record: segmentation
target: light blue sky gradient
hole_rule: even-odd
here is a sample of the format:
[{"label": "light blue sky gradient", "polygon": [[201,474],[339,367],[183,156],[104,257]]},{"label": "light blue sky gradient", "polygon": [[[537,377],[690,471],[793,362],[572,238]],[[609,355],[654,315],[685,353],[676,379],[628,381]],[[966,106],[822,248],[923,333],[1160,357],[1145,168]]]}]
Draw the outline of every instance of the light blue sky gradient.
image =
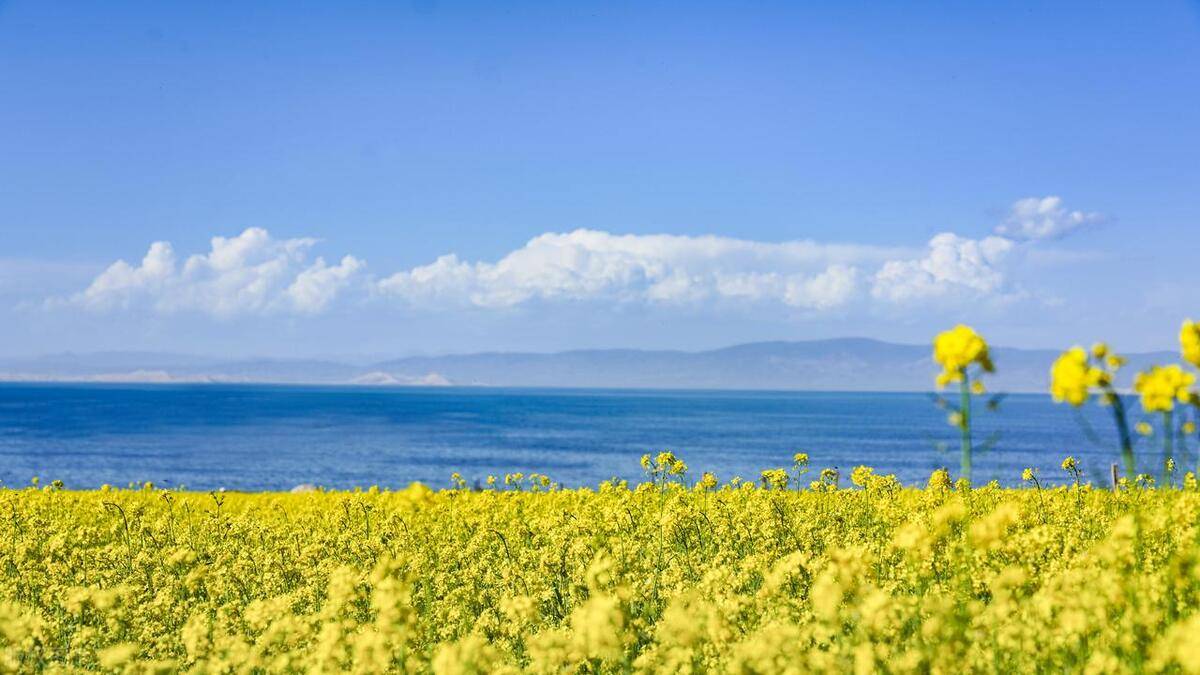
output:
[{"label": "light blue sky gradient", "polygon": [[[1058,346],[1105,336],[1131,349],[1172,347],[1179,320],[1200,310],[1200,5],[1194,2],[1120,3],[491,3],[424,1],[409,3],[51,3],[0,1],[0,228],[0,355],[124,348],[235,354],[361,354],[619,346],[700,348],[745,341],[859,335],[914,342],[961,318],[1009,345]],[[597,298],[541,299],[500,307],[343,294],[319,312],[255,311],[220,317],[196,308],[88,307],[70,300],[115,260],[139,261],[153,241],[170,241],[179,258],[208,251],[210,238],[264,227],[274,240],[317,237],[313,250],[333,265],[346,253],[365,262],[370,283],[452,252],[465,262],[495,262],[540,234],[585,228],[618,234],[712,235],[765,243],[806,240],[921,251],[937,232],[976,240],[991,234],[1017,199],[1059,195],[1066,210],[1104,215],[1064,237],[1028,244],[1005,262],[1003,287],[982,297],[881,306],[865,284],[856,300],[830,310],[698,300],[668,305]]]}]

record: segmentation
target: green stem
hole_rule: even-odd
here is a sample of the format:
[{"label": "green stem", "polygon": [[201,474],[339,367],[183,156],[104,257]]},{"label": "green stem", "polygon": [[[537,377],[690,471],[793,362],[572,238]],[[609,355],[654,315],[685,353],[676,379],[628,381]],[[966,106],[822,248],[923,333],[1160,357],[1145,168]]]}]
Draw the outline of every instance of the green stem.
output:
[{"label": "green stem", "polygon": [[961,460],[960,476],[970,482],[972,467],[971,411],[971,399],[969,377],[964,368],[960,382],[960,402]]},{"label": "green stem", "polygon": [[1198,428],[1195,431],[1197,439],[1197,458],[1196,473],[1195,475],[1200,476],[1200,403],[1197,403],[1195,398],[1193,398],[1193,420]]},{"label": "green stem", "polygon": [[1173,421],[1173,415],[1172,411],[1168,410],[1163,412],[1164,448],[1163,471],[1163,485],[1173,485],[1173,472],[1169,471],[1167,467],[1168,463],[1173,459],[1173,440],[1174,436]]},{"label": "green stem", "polygon": [[1121,451],[1127,479],[1132,482],[1136,476],[1136,465],[1133,450],[1132,438],[1128,424],[1123,399],[1110,387],[1107,392],[1112,405],[1113,414],[1118,431],[1121,445]]}]

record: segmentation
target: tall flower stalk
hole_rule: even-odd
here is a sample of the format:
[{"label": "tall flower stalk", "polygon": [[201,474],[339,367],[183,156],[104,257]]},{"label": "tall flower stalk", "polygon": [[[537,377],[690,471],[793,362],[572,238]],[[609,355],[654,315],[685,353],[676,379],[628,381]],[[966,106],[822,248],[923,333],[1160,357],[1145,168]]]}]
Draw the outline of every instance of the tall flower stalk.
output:
[{"label": "tall flower stalk", "polygon": [[978,333],[968,326],[960,324],[936,336],[933,343],[934,360],[943,368],[935,380],[939,390],[952,383],[959,383],[959,403],[952,407],[950,422],[960,430],[960,478],[970,481],[974,448],[972,433],[972,396],[985,393],[982,377],[984,373],[995,372],[986,341]]},{"label": "tall flower stalk", "polygon": [[[1182,357],[1184,361],[1200,370],[1200,322],[1185,320],[1182,325],[1179,337]],[[1200,392],[1191,391],[1188,402],[1192,405],[1194,417],[1200,420]],[[1181,425],[1181,438],[1197,432],[1197,423],[1184,421]],[[1198,448],[1196,472],[1200,475],[1200,450]],[[1200,445],[1200,435],[1196,442]]]},{"label": "tall flower stalk", "polygon": [[1125,363],[1125,359],[1110,350],[1106,343],[1096,343],[1090,351],[1076,345],[1061,354],[1051,368],[1051,395],[1056,402],[1065,402],[1079,409],[1089,401],[1093,394],[1097,394],[1101,404],[1110,408],[1118,434],[1121,456],[1126,477],[1132,481],[1136,475],[1136,462],[1133,449],[1133,439],[1130,429],[1126,407],[1114,384],[1116,374]]},{"label": "tall flower stalk", "polygon": [[1134,383],[1134,389],[1139,394],[1143,410],[1150,414],[1160,414],[1162,423],[1164,462],[1163,485],[1171,485],[1174,462],[1173,451],[1175,431],[1173,420],[1176,403],[1191,403],[1193,395],[1191,388],[1196,380],[1196,376],[1183,370],[1178,364],[1163,367],[1155,366],[1138,374]]}]

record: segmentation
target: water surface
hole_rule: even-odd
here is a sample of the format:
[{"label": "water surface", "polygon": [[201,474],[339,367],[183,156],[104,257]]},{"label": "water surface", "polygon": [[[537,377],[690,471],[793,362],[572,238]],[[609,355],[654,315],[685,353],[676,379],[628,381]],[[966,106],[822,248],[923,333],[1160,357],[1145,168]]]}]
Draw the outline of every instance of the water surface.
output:
[{"label": "water surface", "polygon": [[[442,487],[454,470],[473,480],[510,471],[538,471],[569,485],[593,485],[609,477],[637,478],[639,456],[667,448],[681,455],[694,471],[713,470],[721,477],[756,477],[761,469],[787,465],[793,452],[808,451],[815,467],[870,465],[909,482],[923,482],[935,467],[958,468],[956,432],[924,394],[320,387],[240,385],[116,385],[4,384],[0,386],[0,479],[8,486],[26,485],[32,475],[80,488],[142,481],[194,489],[280,490],[306,483],[342,488],[374,485],[394,487],[417,481]],[[1100,481],[1116,452],[1089,441],[1069,408],[1040,395],[1013,395],[1004,400],[998,413],[979,412],[979,439],[997,434],[995,447],[976,458],[976,480],[1017,481],[1023,466],[1039,467],[1046,478],[1060,477],[1059,461],[1071,453]],[[1089,417],[1106,443],[1111,441],[1111,424],[1097,408]],[[1146,465],[1159,461],[1145,443]]]}]

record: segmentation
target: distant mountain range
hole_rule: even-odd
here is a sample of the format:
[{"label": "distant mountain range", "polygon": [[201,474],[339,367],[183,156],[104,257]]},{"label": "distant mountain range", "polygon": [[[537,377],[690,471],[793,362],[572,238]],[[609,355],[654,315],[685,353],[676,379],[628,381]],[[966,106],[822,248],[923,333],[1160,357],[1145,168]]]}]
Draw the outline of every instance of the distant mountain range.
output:
[{"label": "distant mountain range", "polygon": [[[50,355],[32,358],[0,358],[0,381],[76,381],[83,382],[332,384],[373,386],[486,386],[865,391],[928,391],[936,371],[929,346],[894,344],[862,337],[810,341],[753,343],[706,351],[639,350],[627,349],[582,350],[553,353],[488,353],[402,358],[365,365],[314,359],[252,359],[230,360],[174,354],[131,352]],[[998,372],[989,380],[994,391],[1044,391],[1056,351],[1002,348],[992,350]],[[1130,370],[1178,359],[1173,352],[1130,354]]]}]

